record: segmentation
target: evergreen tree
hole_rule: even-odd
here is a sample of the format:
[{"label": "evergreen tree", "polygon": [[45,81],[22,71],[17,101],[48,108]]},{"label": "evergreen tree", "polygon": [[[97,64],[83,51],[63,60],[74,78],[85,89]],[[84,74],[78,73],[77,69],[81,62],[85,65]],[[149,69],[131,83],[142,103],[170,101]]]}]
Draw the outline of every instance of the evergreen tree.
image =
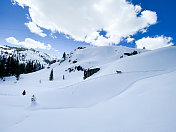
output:
[{"label": "evergreen tree", "polygon": [[22,93],[23,96],[26,95],[26,91],[24,90]]},{"label": "evergreen tree", "polygon": [[20,74],[19,68],[17,68],[15,74],[16,79],[19,80]]},{"label": "evergreen tree", "polygon": [[41,69],[44,69],[44,67],[42,63]]},{"label": "evergreen tree", "polygon": [[36,62],[33,66],[33,71],[38,71],[39,70],[39,66]]},{"label": "evergreen tree", "polygon": [[64,61],[66,58],[66,53],[64,51],[62,59],[63,57]]},{"label": "evergreen tree", "polygon": [[5,68],[4,59],[1,59],[0,64],[0,78],[3,79],[4,75]]},{"label": "evergreen tree", "polygon": [[11,76],[15,75],[18,81],[20,74],[27,73],[29,73],[34,72],[40,70],[44,68],[44,66],[39,63],[41,62],[33,61],[29,60],[28,62],[21,64],[20,64],[18,59],[19,57],[15,55],[10,56],[6,57],[7,56],[1,56],[0,54],[0,78],[4,79],[2,78],[6,76]]},{"label": "evergreen tree", "polygon": [[29,61],[28,63],[27,61],[26,68],[26,73],[28,73],[32,72],[33,68],[32,70],[33,67],[31,61]]},{"label": "evergreen tree", "polygon": [[11,57],[9,56],[7,60],[6,58],[6,63],[5,76],[10,76],[11,72],[11,68],[12,70],[11,65]]},{"label": "evergreen tree", "polygon": [[53,79],[53,70],[52,68],[49,79],[51,82]]},{"label": "evergreen tree", "polygon": [[17,66],[19,66],[19,62],[18,59],[14,59],[13,55],[11,58],[11,62],[10,66],[11,64],[11,69],[10,73],[11,75],[15,75],[16,69],[20,67]]},{"label": "evergreen tree", "polygon": [[19,70],[20,74],[26,73],[25,72],[25,64],[19,64]]}]

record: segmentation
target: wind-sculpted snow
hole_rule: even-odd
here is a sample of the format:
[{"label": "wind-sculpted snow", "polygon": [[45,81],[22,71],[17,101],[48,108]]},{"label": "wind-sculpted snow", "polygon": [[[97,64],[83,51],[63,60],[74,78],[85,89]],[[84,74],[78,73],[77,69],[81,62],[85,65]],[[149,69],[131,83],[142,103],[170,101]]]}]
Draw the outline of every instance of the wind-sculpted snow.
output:
[{"label": "wind-sculpted snow", "polygon": [[[176,118],[175,114],[176,108],[175,102],[176,98],[175,79],[176,81],[176,47],[169,47],[151,51],[142,50],[120,47],[112,46],[110,47],[87,47],[83,49],[78,49],[68,56],[65,61],[51,65],[49,69],[44,69],[37,72],[24,75],[21,75],[20,80],[16,82],[15,77],[6,78],[6,82],[0,81],[0,105],[1,109],[0,116],[0,131],[5,132],[29,132],[33,131],[50,132],[106,132],[151,132],[175,132],[176,128],[175,126]],[[101,70],[94,74],[85,80],[83,80],[83,71],[78,71],[68,72],[67,69],[79,65],[84,68],[99,67]],[[140,52],[140,54],[129,56],[124,56],[120,59],[124,52],[132,53],[134,50]],[[49,82],[49,76],[52,68],[53,70],[54,80]],[[31,98],[34,93],[37,102],[31,104]],[[24,88],[26,92],[25,96],[22,95]],[[117,74],[116,70],[121,71],[121,74]],[[72,61],[77,59],[77,63],[72,63]]]},{"label": "wind-sculpted snow", "polygon": [[[139,80],[164,73],[163,71],[157,71],[155,72],[146,72],[128,73],[124,73],[121,75],[116,74],[116,73],[96,78],[94,78],[78,83],[74,85],[68,86],[64,88],[51,90],[38,95],[40,104],[41,105],[35,109],[43,109],[62,108],[85,108],[96,105],[97,104],[120,94],[130,87],[133,83]],[[53,95],[48,98],[45,97],[48,95]],[[124,81],[127,80],[129,81]]]}]

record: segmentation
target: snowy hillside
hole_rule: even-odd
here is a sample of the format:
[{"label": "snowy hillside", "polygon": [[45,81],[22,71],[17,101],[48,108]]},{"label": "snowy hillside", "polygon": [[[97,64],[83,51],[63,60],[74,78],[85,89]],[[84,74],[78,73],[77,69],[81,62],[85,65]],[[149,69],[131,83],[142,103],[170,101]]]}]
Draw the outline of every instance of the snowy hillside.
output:
[{"label": "snowy hillside", "polygon": [[[175,116],[176,106],[175,102],[176,98],[176,60],[176,47],[168,47],[150,51],[117,46],[97,47],[85,46],[87,47],[80,47],[68,55],[61,61],[51,65],[50,68],[45,69],[32,73],[21,75],[19,81],[16,81],[15,77],[7,77],[5,82],[0,81],[0,105],[1,109],[0,116],[0,132],[29,132],[33,131],[38,132],[110,132],[176,132],[176,114]],[[87,78],[83,80],[84,74],[84,70],[92,69],[94,68],[100,68],[100,70]],[[53,69],[53,81],[49,81],[49,77],[52,69]],[[36,98],[36,103],[31,103],[31,98],[34,94]],[[23,90],[26,90],[26,96],[22,95]]]},{"label": "snowy hillside", "polygon": [[39,62],[44,65],[46,65],[50,63],[51,62],[56,59],[56,57],[48,55],[45,53],[40,52],[33,49],[20,48],[14,47],[4,46],[0,45],[0,57],[4,57],[3,56],[7,58],[9,57],[7,56],[11,56],[13,55],[14,57],[19,59],[20,63],[25,63],[29,61],[35,61]]}]

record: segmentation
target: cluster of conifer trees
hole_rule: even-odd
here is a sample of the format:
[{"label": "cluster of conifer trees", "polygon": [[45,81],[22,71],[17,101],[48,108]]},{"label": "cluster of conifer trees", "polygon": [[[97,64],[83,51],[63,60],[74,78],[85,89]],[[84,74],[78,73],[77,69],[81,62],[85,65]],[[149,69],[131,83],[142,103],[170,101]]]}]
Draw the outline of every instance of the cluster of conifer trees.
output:
[{"label": "cluster of conifer trees", "polygon": [[3,56],[4,57],[0,56],[0,78],[2,78],[8,76],[16,76],[17,80],[19,79],[20,74],[34,72],[44,68],[45,67],[38,62],[33,61],[29,61],[25,63],[19,63],[18,57],[16,58],[12,56],[7,57],[7,58]]}]

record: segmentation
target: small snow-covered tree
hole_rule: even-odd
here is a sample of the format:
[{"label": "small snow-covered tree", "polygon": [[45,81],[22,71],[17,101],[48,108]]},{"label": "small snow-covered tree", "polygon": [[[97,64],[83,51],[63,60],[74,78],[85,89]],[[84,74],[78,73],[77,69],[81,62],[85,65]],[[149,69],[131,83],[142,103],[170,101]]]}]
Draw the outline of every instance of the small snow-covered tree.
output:
[{"label": "small snow-covered tree", "polygon": [[51,82],[53,79],[53,70],[52,68],[49,79]]},{"label": "small snow-covered tree", "polygon": [[33,106],[37,105],[36,98],[34,95],[32,95],[31,100],[31,106]]},{"label": "small snow-covered tree", "polygon": [[31,101],[31,102],[35,102],[36,101],[36,97],[33,95],[32,94]]}]

